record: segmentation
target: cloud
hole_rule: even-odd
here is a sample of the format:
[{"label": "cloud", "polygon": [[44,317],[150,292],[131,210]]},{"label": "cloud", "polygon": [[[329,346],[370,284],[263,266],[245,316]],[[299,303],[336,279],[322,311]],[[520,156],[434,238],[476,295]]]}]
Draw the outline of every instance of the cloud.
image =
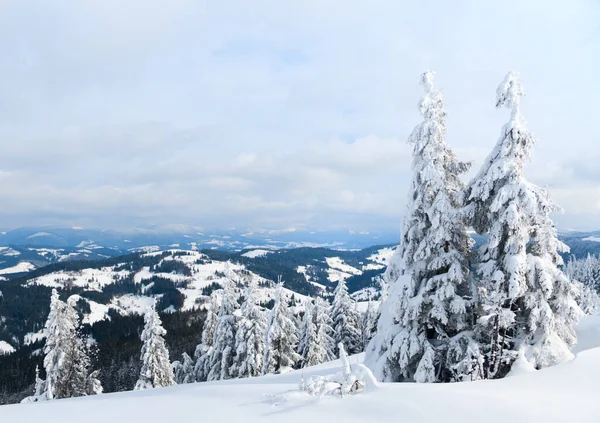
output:
[{"label": "cloud", "polygon": [[565,227],[596,228],[600,226],[594,204],[599,200],[600,175],[595,171],[594,145],[600,137],[595,100],[600,94],[596,79],[600,67],[598,25],[600,6],[592,0],[483,3],[478,1],[435,2],[310,0],[301,2],[233,1],[214,2],[141,0],[92,2],[8,0],[0,3],[0,194],[5,201],[0,216],[9,226],[85,220],[87,227],[153,223],[186,223],[222,226],[308,227],[397,228],[410,178],[410,149],[405,140],[419,118],[416,106],[421,93],[417,77],[425,68],[435,69],[449,109],[448,141],[462,159],[474,161],[474,173],[493,146],[508,114],[494,109],[494,89],[507,70],[520,70],[527,93],[522,110],[539,141],[526,174],[535,182],[548,187],[567,212],[557,220]]}]

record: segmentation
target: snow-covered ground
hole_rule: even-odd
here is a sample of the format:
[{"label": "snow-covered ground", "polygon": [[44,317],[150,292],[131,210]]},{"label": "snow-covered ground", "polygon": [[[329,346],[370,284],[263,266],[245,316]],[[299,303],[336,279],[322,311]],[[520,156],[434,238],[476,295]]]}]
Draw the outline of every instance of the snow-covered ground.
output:
[{"label": "snow-covered ground", "polygon": [[325,257],[326,262],[329,267],[327,270],[329,282],[336,283],[341,280],[345,280],[354,275],[361,275],[362,271],[345,263],[341,258],[337,257]]},{"label": "snow-covered ground", "polygon": [[18,264],[12,267],[3,269],[0,270],[0,274],[10,274],[23,273],[28,272],[35,269],[34,265],[28,262],[19,262]]},{"label": "snow-covered ground", "polygon": [[254,249],[256,250],[251,250],[241,255],[248,258],[251,258],[262,257],[268,254],[273,252],[272,250],[258,249]]},{"label": "snow-covered ground", "polygon": [[[156,423],[187,421],[258,422],[284,422],[288,423],[375,422],[545,423],[554,422],[593,423],[600,419],[600,383],[600,316],[585,318],[579,328],[580,342],[575,359],[564,364],[540,371],[512,375],[502,380],[471,382],[452,384],[385,384],[354,396],[317,398],[298,390],[298,381],[303,375],[305,379],[312,375],[327,375],[340,365],[337,361],[282,375],[257,378],[185,385],[152,390],[102,395],[93,397],[0,407],[0,422],[32,422],[41,421],[49,423],[88,422],[133,422]],[[351,362],[362,360],[362,356],[351,357]]]},{"label": "snow-covered ground", "polygon": [[38,277],[31,280],[29,284],[41,285],[54,288],[61,288],[69,284],[86,289],[101,291],[104,286],[114,283],[117,278],[128,276],[129,271],[116,271],[114,267],[106,267],[99,269],[90,268],[79,271],[59,271]]}]

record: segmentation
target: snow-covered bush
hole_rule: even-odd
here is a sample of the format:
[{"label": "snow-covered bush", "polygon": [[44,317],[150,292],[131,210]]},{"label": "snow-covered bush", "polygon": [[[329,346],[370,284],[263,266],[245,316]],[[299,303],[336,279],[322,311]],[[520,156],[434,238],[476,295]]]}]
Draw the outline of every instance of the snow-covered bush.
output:
[{"label": "snow-covered bush", "polygon": [[342,364],[340,371],[334,374],[323,376],[312,376],[305,382],[303,378],[299,383],[299,389],[305,391],[310,395],[317,396],[321,398],[327,395],[343,396],[356,394],[370,388],[374,388],[378,386],[377,382],[370,369],[360,363],[352,365],[349,362],[343,344],[339,342],[338,346],[341,364]]},{"label": "snow-covered bush", "polygon": [[195,381],[194,364],[192,359],[185,351],[182,355],[182,361],[173,361],[172,366],[175,383],[182,384],[191,383]]}]

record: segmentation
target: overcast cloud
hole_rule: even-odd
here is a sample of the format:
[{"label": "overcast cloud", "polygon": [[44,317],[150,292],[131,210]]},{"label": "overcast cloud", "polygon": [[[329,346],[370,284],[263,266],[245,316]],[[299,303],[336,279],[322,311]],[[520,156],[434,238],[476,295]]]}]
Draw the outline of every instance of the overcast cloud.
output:
[{"label": "overcast cloud", "polygon": [[404,207],[410,172],[410,149],[405,140],[418,120],[419,73],[433,68],[447,100],[449,143],[459,156],[478,167],[497,140],[507,112],[494,109],[495,88],[509,70],[520,71],[526,91],[522,112],[539,140],[525,174],[534,182],[548,187],[566,214],[555,217],[560,229],[600,229],[600,124],[600,82],[600,3],[596,0],[546,1],[423,1],[375,0],[231,1],[151,0],[55,1],[0,0],[0,227],[52,224],[100,227],[178,223],[215,227],[397,230]]}]

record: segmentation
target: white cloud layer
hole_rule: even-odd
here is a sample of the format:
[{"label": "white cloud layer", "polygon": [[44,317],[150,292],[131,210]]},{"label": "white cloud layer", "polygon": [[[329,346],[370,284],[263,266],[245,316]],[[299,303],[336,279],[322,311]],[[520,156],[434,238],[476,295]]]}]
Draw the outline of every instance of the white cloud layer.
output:
[{"label": "white cloud layer", "polygon": [[449,142],[463,160],[474,160],[476,169],[496,141],[507,113],[493,109],[495,88],[508,70],[520,70],[527,93],[522,110],[539,141],[526,173],[532,181],[548,187],[566,212],[556,220],[564,230],[600,228],[600,176],[597,147],[600,136],[597,99],[600,95],[600,3],[591,0],[555,1],[374,1],[308,0],[303,2],[155,0],[53,1],[5,0],[0,2],[0,166],[1,226],[76,223],[97,226],[185,223],[207,226],[387,229],[398,228],[410,175],[410,150],[404,141],[418,120],[419,73],[434,68],[447,100]]}]

